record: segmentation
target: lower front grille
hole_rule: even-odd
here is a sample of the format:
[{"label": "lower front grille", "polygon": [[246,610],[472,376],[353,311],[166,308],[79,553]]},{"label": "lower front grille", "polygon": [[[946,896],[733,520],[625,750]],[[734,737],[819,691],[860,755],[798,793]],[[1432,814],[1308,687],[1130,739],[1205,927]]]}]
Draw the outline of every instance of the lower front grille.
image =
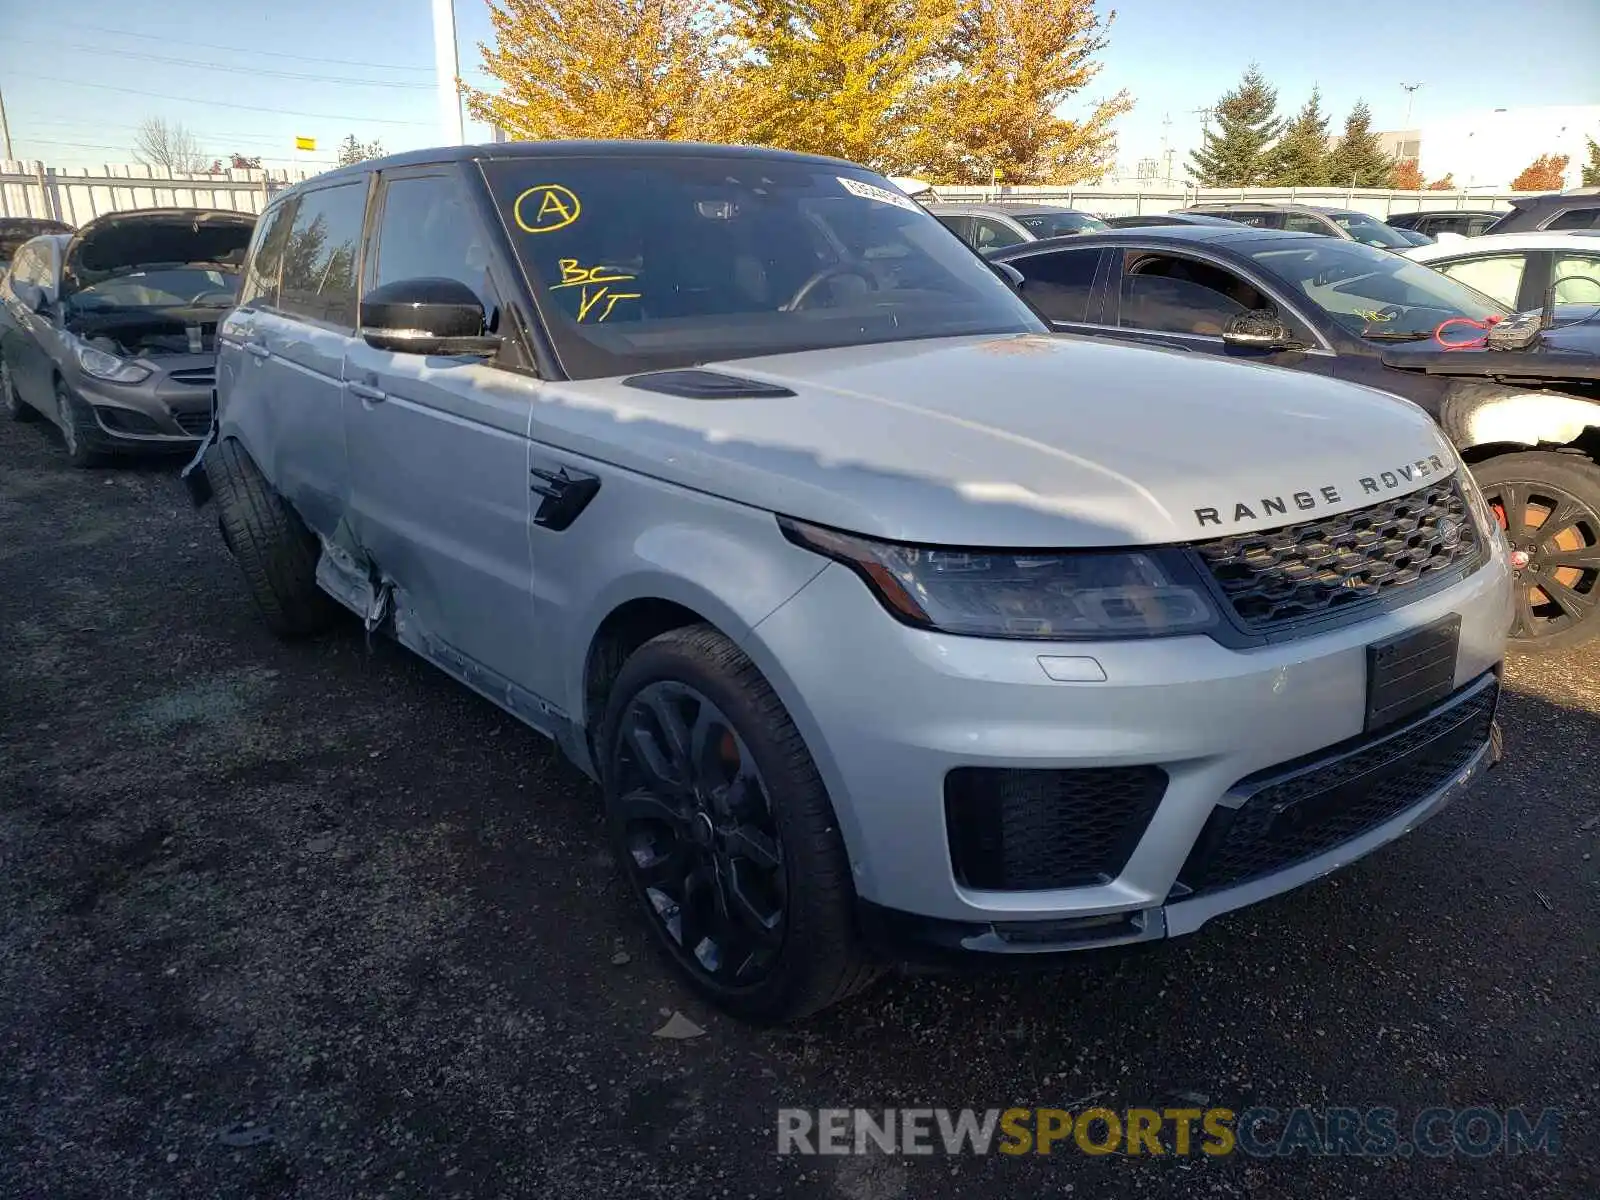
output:
[{"label": "lower front grille", "polygon": [[211,415],[209,411],[201,410],[199,411],[181,411],[173,413],[175,421],[184,432],[196,435],[202,435],[209,430],[211,423]]},{"label": "lower front grille", "polygon": [[1168,782],[1165,771],[1152,766],[1069,770],[961,768],[951,771],[944,784],[947,834],[956,879],[965,886],[986,890],[1034,890],[1102,884],[1118,877],[1160,803]]},{"label": "lower front grille", "polygon": [[212,367],[171,370],[168,377],[175,382],[191,385],[212,386],[215,382],[215,372]]},{"label": "lower front grille", "polygon": [[1241,781],[1232,791],[1249,793],[1238,809],[1219,808],[1214,812],[1178,878],[1180,883],[1200,894],[1243,883],[1327,852],[1408,810],[1447,784],[1490,739],[1498,692],[1498,679],[1486,675],[1416,722],[1377,738],[1362,737]]}]

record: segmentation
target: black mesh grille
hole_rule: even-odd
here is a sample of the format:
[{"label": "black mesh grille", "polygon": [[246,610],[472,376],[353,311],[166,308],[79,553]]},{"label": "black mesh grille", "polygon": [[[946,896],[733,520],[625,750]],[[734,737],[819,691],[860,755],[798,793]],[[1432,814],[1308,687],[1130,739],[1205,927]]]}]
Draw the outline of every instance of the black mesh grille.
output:
[{"label": "black mesh grille", "polygon": [[215,372],[213,367],[203,367],[201,368],[188,368],[172,370],[169,374],[169,378],[176,382],[192,385],[212,386],[215,381]]},{"label": "black mesh grille", "polygon": [[1104,883],[1119,875],[1160,802],[1168,780],[1165,772],[1153,766],[1067,770],[959,768],[947,775],[945,791],[947,831],[956,878],[966,886],[989,890],[1030,890]]},{"label": "black mesh grille", "polygon": [[211,415],[209,411],[201,411],[182,411],[173,413],[174,418],[181,429],[190,434],[205,434],[211,425]]},{"label": "black mesh grille", "polygon": [[1414,492],[1359,510],[1260,533],[1239,534],[1196,544],[1196,549],[1245,627],[1264,631],[1412,587],[1438,572],[1473,566],[1482,561],[1483,548],[1455,476]]},{"label": "black mesh grille", "polygon": [[1235,790],[1257,789],[1239,809],[1216,809],[1179,877],[1181,883],[1199,892],[1212,891],[1250,880],[1323,853],[1406,811],[1443,786],[1489,741],[1498,688],[1498,682],[1472,685],[1429,716],[1377,740],[1364,737],[1318,755],[1320,764],[1288,764],[1242,781]]}]

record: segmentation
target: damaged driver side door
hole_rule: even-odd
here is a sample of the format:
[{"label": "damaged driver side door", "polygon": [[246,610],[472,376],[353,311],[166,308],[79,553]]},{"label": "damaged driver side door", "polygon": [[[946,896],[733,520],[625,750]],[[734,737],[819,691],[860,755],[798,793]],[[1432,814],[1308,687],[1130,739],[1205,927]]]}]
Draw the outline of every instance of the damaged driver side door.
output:
[{"label": "damaged driver side door", "polygon": [[[346,354],[344,405],[354,557],[376,590],[372,603],[390,610],[398,640],[537,726],[544,710],[530,691],[542,646],[532,620],[527,429],[531,410],[530,379],[497,366],[496,358],[446,357],[376,348],[357,337]],[[375,199],[364,271],[363,294],[387,284],[420,279],[451,279],[467,285],[482,302],[489,330],[500,325],[501,293],[489,271],[489,243],[454,163],[383,172]]]}]

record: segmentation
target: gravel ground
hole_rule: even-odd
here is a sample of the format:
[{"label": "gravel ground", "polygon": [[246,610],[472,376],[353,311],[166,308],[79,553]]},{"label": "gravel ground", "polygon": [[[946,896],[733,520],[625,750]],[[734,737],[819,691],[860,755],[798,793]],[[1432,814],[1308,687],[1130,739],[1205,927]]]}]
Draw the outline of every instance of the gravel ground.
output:
[{"label": "gravel ground", "polygon": [[[190,510],[170,465],[87,473],[68,470],[49,426],[0,426],[0,1196],[71,1197],[838,1197],[859,1200],[1033,1196],[1574,1197],[1600,1195],[1596,1110],[1600,1102],[1600,652],[1511,664],[1505,713],[1510,759],[1481,790],[1416,833],[1331,880],[1143,953],[1082,958],[1047,974],[898,978],[800,1028],[776,1033],[743,1027],[698,1006],[657,961],[605,848],[594,789],[531,733],[387,642],[368,649],[356,628],[309,645],[278,644],[258,625],[210,518]],[[1433,1104],[1565,1109],[1561,1154],[1427,1160],[1084,1157],[781,1158],[774,1152],[776,1107],[1087,1105],[1388,1105],[1410,1115]],[[651,1036],[676,1011],[706,1031],[690,1041]]]}]

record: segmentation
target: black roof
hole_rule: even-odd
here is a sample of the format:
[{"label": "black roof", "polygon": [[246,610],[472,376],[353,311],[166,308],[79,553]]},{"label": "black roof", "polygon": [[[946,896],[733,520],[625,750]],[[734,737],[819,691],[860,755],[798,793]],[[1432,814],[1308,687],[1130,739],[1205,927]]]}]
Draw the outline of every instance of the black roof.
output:
[{"label": "black roof", "polygon": [[1153,226],[1095,231],[1022,243],[985,255],[997,261],[1055,247],[1137,244],[1167,244],[1178,246],[1199,244],[1218,245],[1238,245],[1255,242],[1314,241],[1322,244],[1330,240],[1324,235],[1260,229],[1248,226],[1157,225]]},{"label": "black roof", "polygon": [[276,199],[296,193],[303,188],[356,179],[372,171],[448,162],[569,157],[657,158],[694,157],[719,157],[776,160],[838,168],[865,169],[847,160],[762,147],[653,140],[590,139],[533,141],[447,146],[410,151],[367,160],[319,174],[281,193]]},{"label": "black roof", "polygon": [[1456,209],[1438,209],[1434,210],[1419,210],[1401,213],[1389,213],[1390,218],[1407,217],[1405,218],[1468,216],[1479,216],[1498,217],[1504,214],[1502,210]]}]

